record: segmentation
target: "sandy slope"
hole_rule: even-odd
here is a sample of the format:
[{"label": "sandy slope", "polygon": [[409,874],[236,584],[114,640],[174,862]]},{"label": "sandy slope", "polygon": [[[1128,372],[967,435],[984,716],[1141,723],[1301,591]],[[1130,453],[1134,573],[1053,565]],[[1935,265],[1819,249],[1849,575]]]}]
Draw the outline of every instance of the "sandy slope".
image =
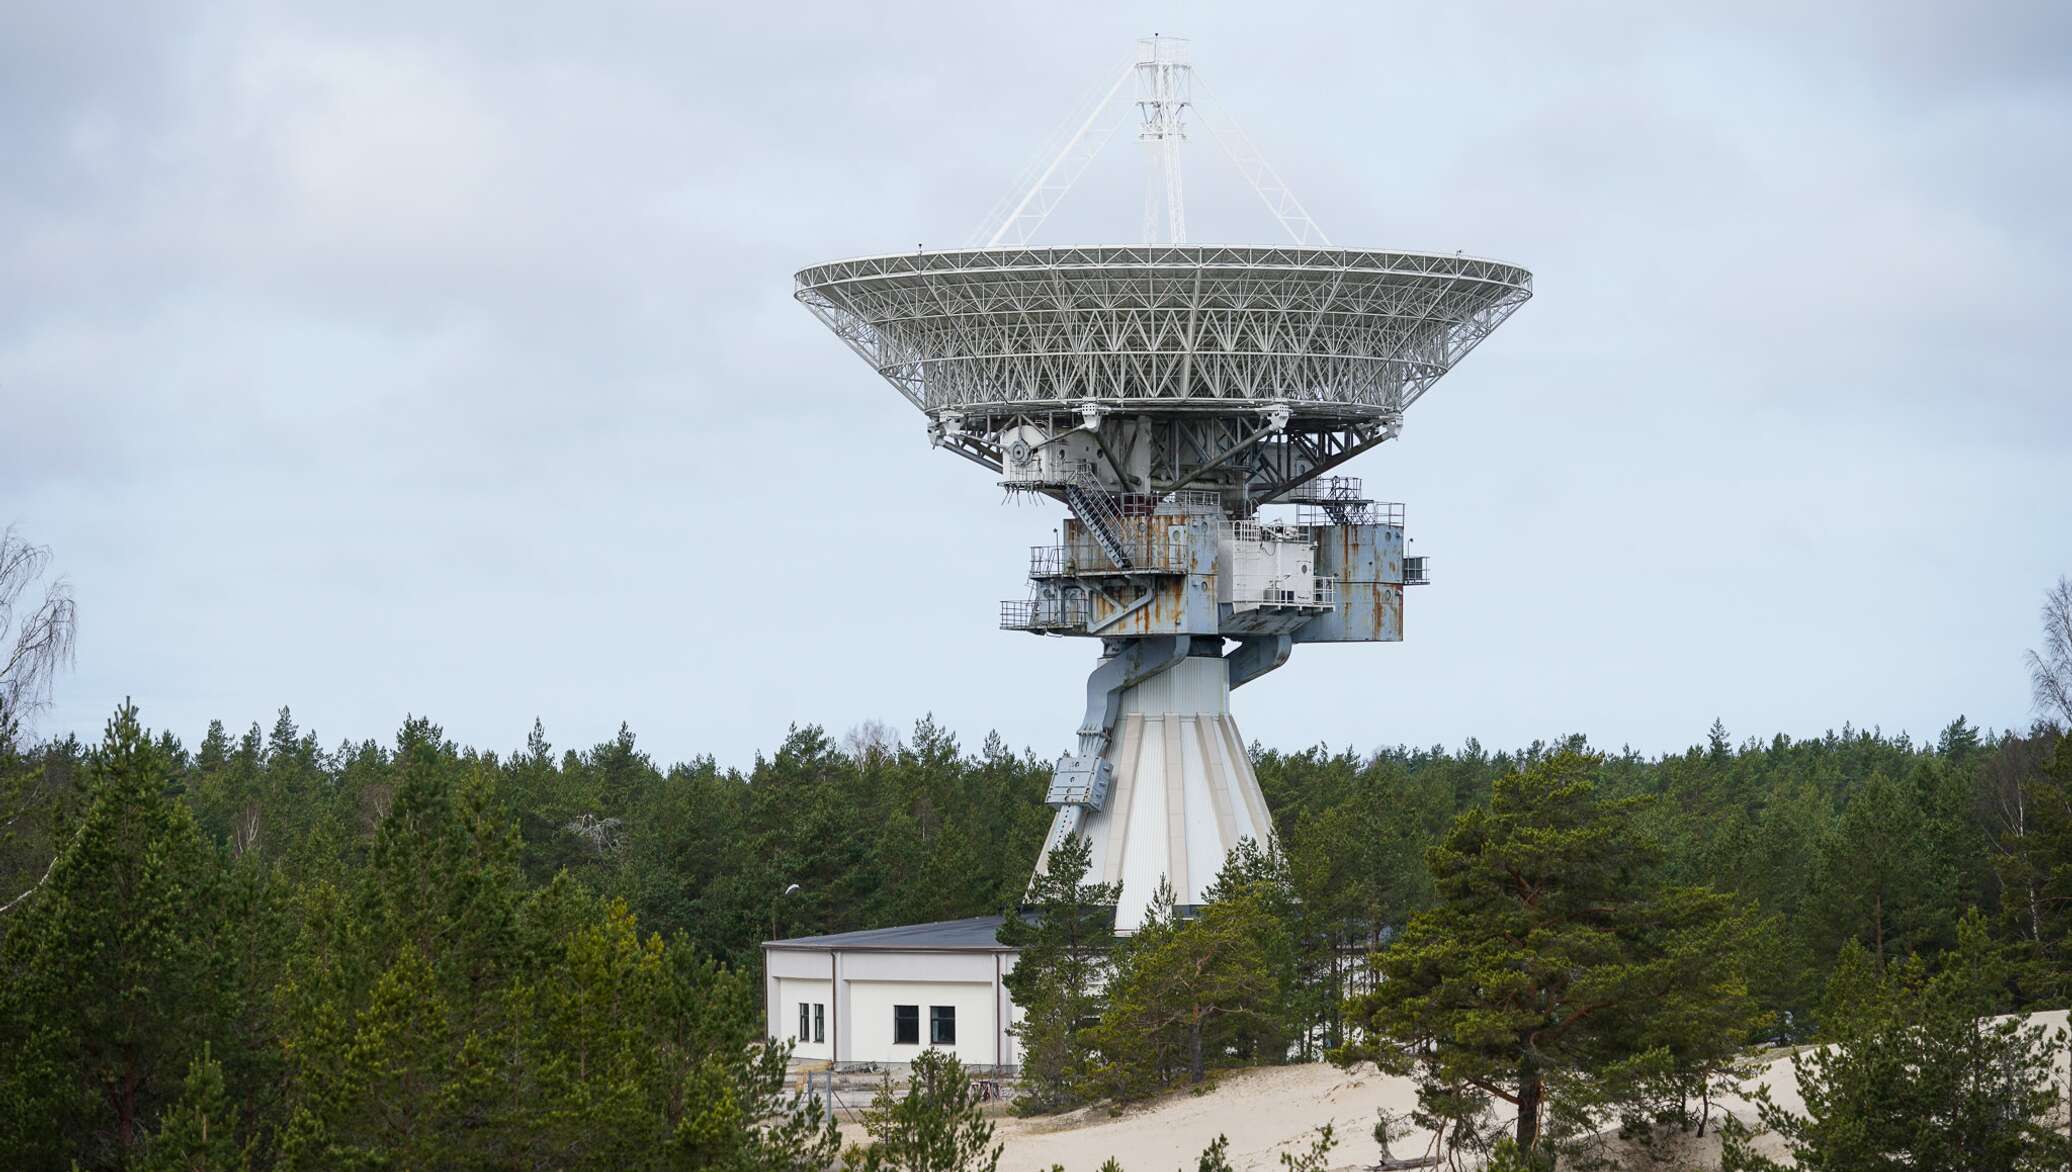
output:
[{"label": "sandy slope", "polygon": [[[1378,1106],[1401,1112],[1411,1107],[1415,1094],[1408,1079],[1383,1077],[1372,1071],[1350,1073],[1322,1063],[1228,1073],[1203,1095],[1183,1094],[1116,1117],[1101,1107],[1053,1119],[1003,1119],[996,1134],[1005,1146],[1002,1172],[1024,1172],[1062,1163],[1069,1172],[1091,1172],[1112,1155],[1130,1172],[1164,1172],[1183,1167],[1191,1172],[1202,1149],[1220,1133],[1230,1137],[1229,1157],[1234,1168],[1279,1169],[1278,1153],[1305,1149],[1316,1127],[1331,1122],[1341,1142],[1332,1152],[1333,1165],[1370,1164],[1379,1154],[1370,1134]],[[1399,1155],[1410,1145],[1396,1145]]]},{"label": "sandy slope", "polygon": [[[1306,1148],[1314,1129],[1327,1121],[1335,1126],[1340,1142],[1331,1155],[1334,1168],[1371,1166],[1379,1154],[1370,1133],[1378,1107],[1404,1113],[1414,1103],[1410,1080],[1379,1075],[1370,1068],[1352,1073],[1321,1064],[1232,1072],[1199,1096],[1183,1094],[1115,1117],[1102,1108],[1049,1119],[1000,1119],[996,1137],[1005,1144],[1002,1172],[1031,1172],[1062,1163],[1068,1172],[1091,1172],[1112,1155],[1130,1172],[1192,1171],[1199,1153],[1218,1133],[1229,1136],[1231,1164],[1238,1169],[1279,1170],[1278,1153]],[[1801,1104],[1788,1058],[1768,1066],[1763,1078],[1779,1105],[1795,1108]],[[1717,1143],[1712,1138],[1667,1153],[1672,1167],[1716,1167]],[[1415,1135],[1393,1145],[1398,1157],[1422,1151],[1426,1136]],[[2067,1024],[2066,1012],[2039,1014],[2033,1019],[2060,1028]],[[1744,1100],[1733,1099],[1726,1106],[1745,1118],[1751,1114]],[[1636,1154],[1628,1162],[1634,1168],[1656,1167]]]}]

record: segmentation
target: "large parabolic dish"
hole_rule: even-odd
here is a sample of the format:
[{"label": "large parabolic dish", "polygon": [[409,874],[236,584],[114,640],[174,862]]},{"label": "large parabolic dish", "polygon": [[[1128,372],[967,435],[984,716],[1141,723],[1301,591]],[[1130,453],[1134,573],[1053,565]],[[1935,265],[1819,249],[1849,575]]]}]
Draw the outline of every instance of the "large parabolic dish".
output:
[{"label": "large parabolic dish", "polygon": [[[904,252],[817,264],[795,274],[795,297],[926,416],[930,441],[991,469],[1007,492],[1051,497],[1068,510],[1049,542],[1029,550],[1027,595],[1000,603],[1002,628],[1100,641],[1075,747],[1057,760],[1046,800],[1057,812],[1037,871],[1062,843],[1085,839],[1089,882],[1114,885],[1119,929],[1137,928],[1162,890],[1184,909],[1210,898],[1217,873],[1241,842],[1270,842],[1272,820],[1227,703],[1230,691],[1281,667],[1298,643],[1394,642],[1403,638],[1404,590],[1430,582],[1425,558],[1410,551],[1402,506],[1370,498],[1359,478],[1326,474],[1398,434],[1406,410],[1533,295],[1532,274],[1514,265],[1458,254],[1336,248],[1242,134],[1202,119],[1293,243],[1273,247],[1188,243],[1179,153],[1198,88],[1184,41],[1153,37],[1067,139],[969,248]],[[1107,136],[1104,110],[1133,78],[1139,142],[1146,148],[1145,244],[1037,246],[1030,238]]]},{"label": "large parabolic dish", "polygon": [[814,266],[796,274],[796,297],[921,410],[961,412],[965,427],[994,432],[1026,414],[1075,411],[1088,402],[1129,413],[1225,412],[1285,403],[1295,422],[1334,425],[1396,417],[1531,296],[1531,274],[1518,266],[1477,258],[1394,251],[1204,245],[1137,245],[930,251],[867,257]]}]

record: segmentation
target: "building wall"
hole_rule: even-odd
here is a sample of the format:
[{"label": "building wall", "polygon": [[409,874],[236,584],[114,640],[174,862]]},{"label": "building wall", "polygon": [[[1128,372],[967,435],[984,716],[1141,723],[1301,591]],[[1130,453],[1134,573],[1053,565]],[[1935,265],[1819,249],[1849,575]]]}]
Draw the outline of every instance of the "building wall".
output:
[{"label": "building wall", "polygon": [[[771,1036],[793,1044],[793,1057],[805,1059],[826,1059],[832,1056],[833,1033],[826,1034],[827,1041],[817,1043],[796,1037],[799,1027],[799,1008],[801,1004],[826,1006],[821,1012],[826,1015],[834,1009],[830,980],[781,977],[775,983],[775,994],[772,1000],[775,1011],[770,1027]],[[830,1030],[838,1025],[837,1021],[830,1019],[825,1024]]]},{"label": "building wall", "polygon": [[[1001,978],[1015,966],[1015,954],[986,951],[952,952],[837,951],[825,949],[765,949],[766,1033],[775,1039],[790,1040],[797,1032],[797,1004],[824,1001],[829,1005],[828,1042],[797,1046],[795,1057],[832,1060],[838,1063],[907,1062],[928,1046],[929,1006],[952,1005],[957,1009],[957,1043],[949,1049],[969,1066],[1019,1065],[1018,1047],[1006,1030],[1019,1016]],[[894,1045],[892,1005],[918,1005],[921,1043],[914,1045]]]},{"label": "building wall", "polygon": [[[996,1050],[997,1009],[991,984],[926,981],[851,981],[848,990],[856,1060],[909,1062],[926,1048],[949,1050],[967,1065],[990,1066],[1004,1062]],[[930,1011],[933,1006],[953,1006],[956,1014],[956,1041],[954,1045],[930,1046]],[[894,1044],[894,1005],[918,1006],[919,1044]]]}]

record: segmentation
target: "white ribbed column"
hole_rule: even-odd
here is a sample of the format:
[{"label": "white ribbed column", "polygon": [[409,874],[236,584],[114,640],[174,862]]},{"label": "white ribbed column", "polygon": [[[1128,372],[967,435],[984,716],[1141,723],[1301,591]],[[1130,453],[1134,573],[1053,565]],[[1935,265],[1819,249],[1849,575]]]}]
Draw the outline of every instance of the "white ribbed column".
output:
[{"label": "white ribbed column", "polygon": [[1220,657],[1193,657],[1124,692],[1107,756],[1115,773],[1105,808],[1086,817],[1081,831],[1091,842],[1090,880],[1121,884],[1116,926],[1125,932],[1138,927],[1161,877],[1171,881],[1179,904],[1198,904],[1241,838],[1264,843],[1271,833],[1269,816],[1241,738],[1228,711],[1227,665]]}]

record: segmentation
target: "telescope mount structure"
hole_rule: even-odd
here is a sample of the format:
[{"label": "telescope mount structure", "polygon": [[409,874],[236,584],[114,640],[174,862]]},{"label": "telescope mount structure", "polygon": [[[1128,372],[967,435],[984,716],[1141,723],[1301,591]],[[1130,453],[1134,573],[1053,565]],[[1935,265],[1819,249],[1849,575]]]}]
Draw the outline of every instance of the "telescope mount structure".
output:
[{"label": "telescope mount structure", "polygon": [[[1405,588],[1428,581],[1424,558],[1406,556],[1403,506],[1372,499],[1342,465],[1399,435],[1406,410],[1532,295],[1531,273],[1514,265],[1462,256],[1336,247],[1234,125],[1199,115],[1290,239],[1261,247],[1187,242],[1180,150],[1203,92],[1182,39],[1149,38],[1104,97],[967,248],[870,256],[809,267],[795,275],[795,297],[926,417],[929,441],[988,470],[1009,492],[1051,498],[1067,512],[1058,541],[1030,551],[1027,595],[1001,604],[1002,629],[1099,641],[1076,743],[1056,763],[1047,799],[1057,813],[1036,870],[1070,834],[1090,839],[1093,881],[1118,884],[1117,929],[1137,928],[1162,880],[1182,908],[1196,904],[1241,839],[1269,840],[1272,822],[1229,708],[1229,693],[1284,664],[1296,644],[1400,641]],[[1116,126],[1102,120],[1132,80],[1138,135],[1148,161],[1141,245],[1049,246],[1030,239]]]}]

